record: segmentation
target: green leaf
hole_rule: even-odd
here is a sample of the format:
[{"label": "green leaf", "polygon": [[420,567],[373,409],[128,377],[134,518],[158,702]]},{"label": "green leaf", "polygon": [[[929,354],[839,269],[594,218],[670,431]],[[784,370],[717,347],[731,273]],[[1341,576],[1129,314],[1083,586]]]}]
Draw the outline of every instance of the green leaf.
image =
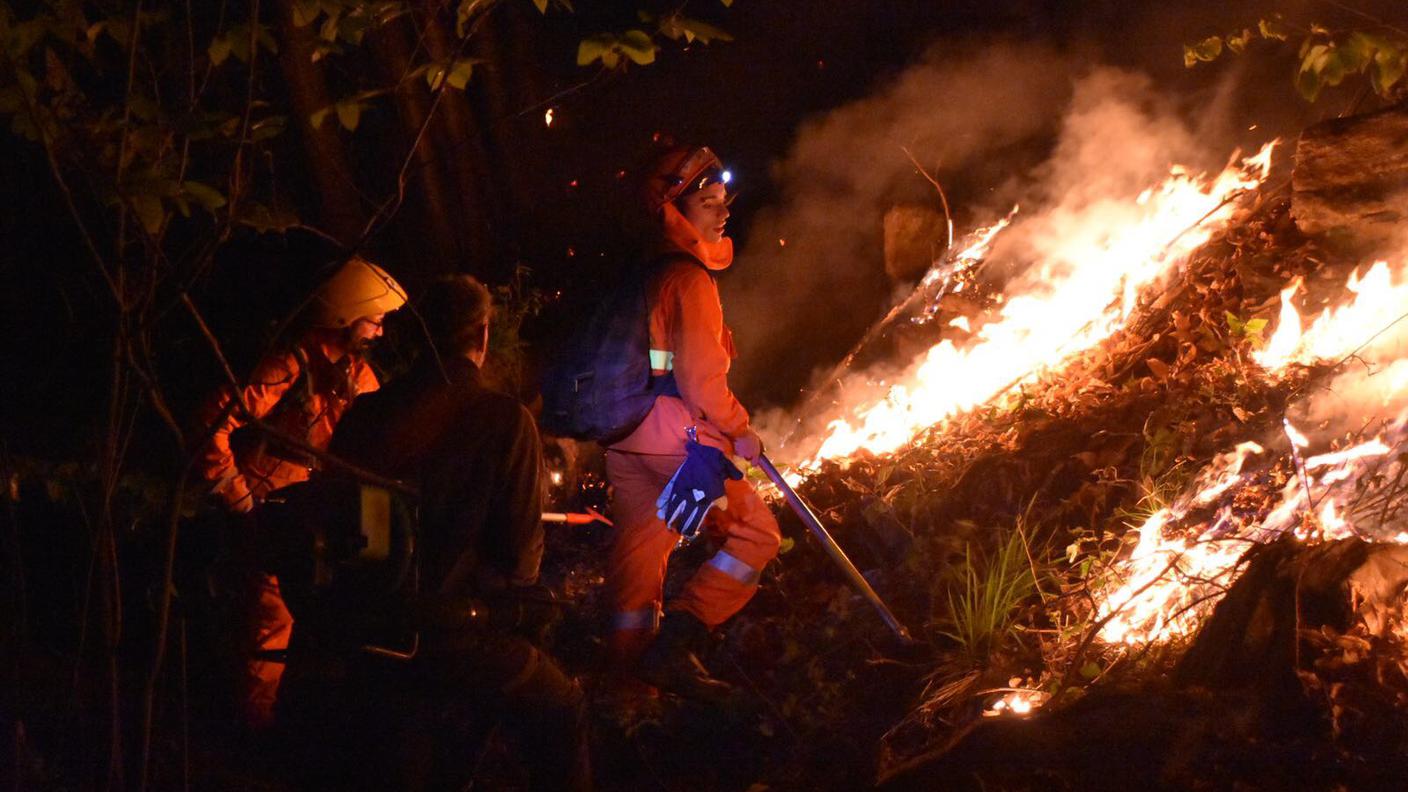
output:
[{"label": "green leaf", "polygon": [[318,0],[293,0],[292,15],[293,24],[297,27],[304,27],[313,23],[321,13],[320,6]]},{"label": "green leaf", "polygon": [[1093,661],[1089,661],[1082,666],[1079,673],[1085,680],[1092,680],[1099,676],[1102,671],[1101,667]]},{"label": "green leaf", "polygon": [[715,26],[697,20],[679,17],[677,23],[689,42],[698,41],[707,44],[714,40],[723,41],[733,41],[733,37],[725,31]]},{"label": "green leaf", "polygon": [[654,62],[658,47],[647,32],[636,29],[627,31],[620,37],[620,49],[626,56],[639,65],[647,65]]},{"label": "green leaf", "polygon": [[788,537],[782,539],[778,551],[779,555],[786,554],[795,548],[796,543],[794,539]]},{"label": "green leaf", "polygon": [[275,137],[283,133],[287,123],[287,117],[280,115],[272,115],[253,123],[251,127],[251,141],[261,141]]},{"label": "green leaf", "polygon": [[461,38],[467,35],[469,22],[475,14],[487,5],[487,0],[459,0],[456,11],[456,35]]},{"label": "green leaf", "polygon": [[291,227],[299,224],[299,218],[293,212],[283,209],[272,209],[261,204],[251,202],[244,205],[242,210],[237,217],[237,222],[261,233],[284,233]]},{"label": "green leaf", "polygon": [[335,111],[339,122],[347,131],[355,131],[359,123],[362,105],[354,100],[343,100],[335,103]]},{"label": "green leaf", "polygon": [[212,40],[208,48],[207,53],[213,66],[220,66],[228,57],[231,53],[231,45],[227,36],[220,36]]},{"label": "green leaf", "polygon": [[319,37],[325,41],[330,42],[337,40],[339,32],[340,11],[335,12],[329,11],[328,15],[319,29]]},{"label": "green leaf", "polygon": [[226,205],[226,198],[221,192],[210,186],[196,181],[187,181],[182,183],[182,193],[198,203],[207,211],[213,214],[218,209]]},{"label": "green leaf", "polygon": [[1246,322],[1244,326],[1244,331],[1247,336],[1255,337],[1259,337],[1268,324],[1267,318],[1255,318]]},{"label": "green leaf", "polygon": [[278,54],[278,42],[268,27],[260,25],[257,31],[257,43],[273,54]]},{"label": "green leaf", "polygon": [[1400,47],[1396,50],[1381,49],[1376,52],[1374,61],[1375,67],[1371,72],[1371,81],[1375,90],[1379,95],[1387,98],[1391,90],[1403,77],[1408,68],[1408,47]]},{"label": "green leaf", "polygon": [[1274,17],[1267,19],[1260,19],[1258,26],[1258,30],[1263,38],[1284,41],[1288,40],[1289,35],[1279,17]]},{"label": "green leaf", "polygon": [[1323,71],[1327,62],[1333,57],[1330,44],[1315,44],[1306,48],[1303,56],[1301,65],[1296,77],[1296,86],[1298,90],[1307,101],[1315,102],[1324,84]]},{"label": "green leaf", "polygon": [[613,50],[615,43],[615,38],[607,34],[599,34],[583,39],[579,45],[576,60],[578,66],[585,66],[597,60],[604,60],[606,55]]},{"label": "green leaf", "polygon": [[160,198],[150,194],[138,194],[130,197],[129,202],[132,209],[144,229],[150,234],[155,234],[159,232],[165,217],[165,212]]},{"label": "green leaf", "polygon": [[310,115],[309,120],[310,126],[315,129],[319,129],[329,113],[333,111],[333,106],[329,105],[315,111]]},{"label": "green leaf", "polygon": [[429,89],[433,91],[438,89],[444,80],[446,73],[446,68],[440,64],[430,64],[425,70],[424,75]]},{"label": "green leaf", "polygon": [[1233,52],[1238,54],[1242,53],[1250,42],[1256,35],[1251,29],[1244,28],[1240,34],[1233,34],[1226,37],[1225,42],[1228,49]]},{"label": "green leaf", "polygon": [[1373,58],[1379,47],[1378,37],[1358,31],[1350,34],[1339,48],[1340,58],[1347,73],[1361,73],[1373,62]]},{"label": "green leaf", "polygon": [[449,70],[446,80],[450,86],[460,90],[464,90],[470,79],[476,59],[457,59]]},{"label": "green leaf", "polygon": [[1184,46],[1184,57],[1185,67],[1191,67],[1200,62],[1210,62],[1220,56],[1223,50],[1223,39],[1218,36],[1211,36],[1195,44]]}]

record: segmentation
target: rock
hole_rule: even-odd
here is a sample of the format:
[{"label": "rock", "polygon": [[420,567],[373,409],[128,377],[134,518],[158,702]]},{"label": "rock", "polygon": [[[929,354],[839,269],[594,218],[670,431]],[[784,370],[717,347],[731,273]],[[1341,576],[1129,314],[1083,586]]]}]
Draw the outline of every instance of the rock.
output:
[{"label": "rock", "polygon": [[1305,129],[1297,145],[1293,183],[1292,214],[1298,227],[1306,234],[1340,233],[1360,243],[1373,244],[1403,236],[1404,221],[1408,219],[1408,109],[1401,107],[1370,114],[1327,121]]},{"label": "rock", "polygon": [[888,210],[883,220],[885,267],[887,275],[895,281],[914,281],[920,278],[943,252],[947,238],[947,223],[943,214],[925,206],[897,205]]}]

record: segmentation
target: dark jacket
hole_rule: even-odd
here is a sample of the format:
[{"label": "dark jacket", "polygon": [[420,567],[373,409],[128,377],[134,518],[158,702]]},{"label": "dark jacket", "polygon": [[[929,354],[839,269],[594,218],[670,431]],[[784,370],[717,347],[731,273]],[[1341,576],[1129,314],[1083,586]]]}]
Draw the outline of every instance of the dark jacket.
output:
[{"label": "dark jacket", "polygon": [[466,596],[504,585],[525,585],[536,581],[543,550],[541,514],[541,445],[531,414],[512,397],[483,387],[477,366],[464,359],[445,359],[443,370],[432,360],[422,362],[409,375],[357,400],[336,429],[330,451],[380,474],[405,481],[420,489],[419,550],[422,592]]}]

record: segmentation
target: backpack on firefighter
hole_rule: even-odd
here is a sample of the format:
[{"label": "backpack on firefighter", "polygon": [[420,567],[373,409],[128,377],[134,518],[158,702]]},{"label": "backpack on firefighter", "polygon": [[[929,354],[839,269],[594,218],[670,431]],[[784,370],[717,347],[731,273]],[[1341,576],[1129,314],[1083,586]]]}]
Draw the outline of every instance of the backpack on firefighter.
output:
[{"label": "backpack on firefighter", "polygon": [[642,423],[659,395],[680,395],[672,371],[657,377],[652,372],[647,286],[653,274],[675,258],[666,257],[632,267],[627,276],[598,303],[589,321],[575,333],[546,370],[542,387],[543,403],[540,425],[547,434],[597,442],[604,446],[625,438]]}]

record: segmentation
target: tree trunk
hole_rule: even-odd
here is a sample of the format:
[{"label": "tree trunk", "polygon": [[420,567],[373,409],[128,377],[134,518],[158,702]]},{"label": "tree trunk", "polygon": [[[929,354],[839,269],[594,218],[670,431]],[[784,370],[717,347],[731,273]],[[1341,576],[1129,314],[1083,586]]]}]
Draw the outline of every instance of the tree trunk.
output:
[{"label": "tree trunk", "polygon": [[1293,185],[1292,213],[1300,230],[1308,234],[1338,233],[1368,245],[1403,236],[1404,221],[1408,219],[1408,109],[1401,107],[1370,114],[1327,121],[1305,129],[1297,145]]},{"label": "tree trunk", "polygon": [[[418,250],[412,260],[424,267],[453,253],[458,247],[451,209],[452,191],[443,172],[445,159],[436,144],[435,136],[428,131],[417,141],[417,137],[431,110],[431,97],[423,79],[400,81],[411,67],[412,47],[405,24],[393,23],[380,27],[367,38],[381,65],[383,78],[389,84],[401,84],[393,94],[405,145],[398,148],[394,165],[399,172],[405,147],[415,145],[410,167],[406,171],[406,193],[418,198],[419,209],[411,215],[409,226],[405,227]],[[416,274],[423,277],[434,273],[427,269]],[[407,219],[403,205],[401,217]]]},{"label": "tree trunk", "polygon": [[296,127],[312,172],[320,203],[316,216],[318,226],[349,247],[359,239],[367,218],[337,124],[328,120],[315,129],[310,122],[311,114],[332,103],[321,63],[314,63],[315,34],[312,25],[300,27],[293,22],[293,0],[278,0],[277,23],[280,38],[279,64],[294,111]]},{"label": "tree trunk", "polygon": [[[455,203],[452,210],[458,235],[458,247],[453,258],[446,260],[443,271],[467,271],[483,278],[493,254],[492,226],[488,196],[493,194],[487,153],[481,132],[466,93],[452,92],[443,97],[438,116],[432,128],[437,148],[445,157],[439,167],[454,188]],[[458,45],[439,13],[444,5],[438,0],[425,0],[426,47],[433,61],[448,62],[455,56]],[[482,81],[483,76],[477,73],[474,79]]]}]

